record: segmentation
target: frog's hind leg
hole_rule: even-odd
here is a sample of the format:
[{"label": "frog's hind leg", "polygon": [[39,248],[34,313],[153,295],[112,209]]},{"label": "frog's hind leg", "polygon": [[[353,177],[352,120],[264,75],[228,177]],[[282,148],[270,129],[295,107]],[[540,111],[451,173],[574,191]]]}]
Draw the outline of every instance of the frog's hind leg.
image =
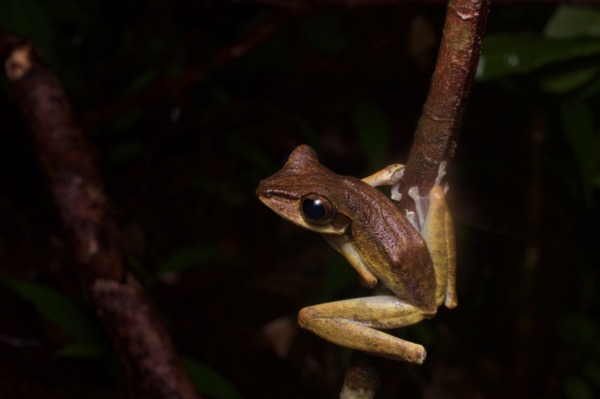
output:
[{"label": "frog's hind leg", "polygon": [[305,308],[300,311],[299,318],[299,325],[329,341],[342,346],[388,358],[420,364],[424,361],[426,354],[423,346],[401,339],[378,330],[379,329],[392,329],[414,324],[430,316],[417,307],[411,305],[392,295],[380,295],[369,297],[345,300],[317,305]]},{"label": "frog's hind leg", "polygon": [[432,188],[429,195],[429,204],[425,221],[421,231],[422,236],[425,238],[433,262],[436,278],[436,302],[438,306],[444,303],[446,307],[453,308],[457,306],[456,282],[456,259],[454,229],[449,210],[445,201],[445,196],[443,187],[438,185]]},{"label": "frog's hind leg", "polygon": [[414,201],[421,235],[425,238],[434,266],[436,278],[436,302],[438,306],[444,303],[446,307],[453,308],[457,306],[456,282],[456,264],[455,241],[453,225],[445,199],[445,188],[440,184],[445,172],[445,162],[440,165],[440,170],[434,186],[427,197],[419,197],[417,187],[409,188],[409,194]]}]

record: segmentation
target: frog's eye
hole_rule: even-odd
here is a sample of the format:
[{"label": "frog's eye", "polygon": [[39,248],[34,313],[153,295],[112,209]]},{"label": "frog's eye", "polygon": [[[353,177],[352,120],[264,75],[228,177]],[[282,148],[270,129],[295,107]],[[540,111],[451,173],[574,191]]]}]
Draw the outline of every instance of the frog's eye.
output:
[{"label": "frog's eye", "polygon": [[298,146],[299,145],[295,145],[290,147],[289,147],[284,154],[282,158],[281,164],[283,165],[286,163],[290,156],[293,152]]},{"label": "frog's eye", "polygon": [[336,210],[329,200],[316,194],[307,194],[301,198],[300,205],[302,216],[309,224],[322,225],[329,223],[333,218]]}]

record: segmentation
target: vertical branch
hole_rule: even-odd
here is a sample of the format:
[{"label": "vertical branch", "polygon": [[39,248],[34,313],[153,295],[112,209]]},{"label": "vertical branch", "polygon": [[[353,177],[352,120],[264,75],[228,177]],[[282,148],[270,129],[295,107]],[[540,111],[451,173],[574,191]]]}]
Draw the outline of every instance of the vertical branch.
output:
[{"label": "vertical branch", "polygon": [[488,15],[490,0],[451,0],[448,5],[439,52],[428,95],[415,134],[415,139],[411,148],[403,181],[403,199],[400,206],[405,209],[413,206],[406,193],[409,187],[419,186],[421,192],[426,192],[433,184],[437,175],[439,164],[444,160],[449,161],[453,158],[456,148],[459,129],[467,106],[470,92],[478,63],[482,38]]},{"label": "vertical branch", "polygon": [[84,285],[106,330],[121,357],[128,375],[131,394],[136,398],[197,398],[190,380],[183,368],[173,344],[156,311],[146,296],[141,286],[125,267],[123,254],[118,244],[118,232],[110,214],[100,175],[94,162],[90,146],[57,77],[40,62],[31,43],[19,37],[0,30],[0,59],[4,66],[4,72],[30,128],[41,166],[46,177],[48,186],[59,212],[83,279]]},{"label": "vertical branch", "polygon": [[355,350],[352,354],[351,362],[345,374],[344,384],[340,395],[340,399],[373,399],[380,384],[380,371],[382,359],[371,356]]},{"label": "vertical branch", "polygon": [[[451,0],[448,5],[439,52],[428,95],[415,134],[415,139],[411,148],[402,184],[403,195],[399,205],[403,209],[411,209],[414,205],[407,194],[408,188],[418,186],[423,193],[435,183],[440,162],[452,159],[456,149],[458,133],[466,107],[478,63],[482,38],[488,15],[490,0]],[[377,367],[378,358],[363,356],[353,360],[347,369],[341,399],[372,399],[380,382]]]}]

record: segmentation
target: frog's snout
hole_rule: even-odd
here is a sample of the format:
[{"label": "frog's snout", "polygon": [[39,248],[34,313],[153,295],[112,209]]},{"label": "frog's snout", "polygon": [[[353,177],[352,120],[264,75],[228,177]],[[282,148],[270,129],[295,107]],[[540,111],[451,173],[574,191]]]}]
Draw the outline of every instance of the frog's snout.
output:
[{"label": "frog's snout", "polygon": [[271,197],[271,193],[270,190],[266,189],[265,190],[264,184],[265,180],[261,180],[255,192],[255,195],[260,199],[265,198],[269,198]]}]

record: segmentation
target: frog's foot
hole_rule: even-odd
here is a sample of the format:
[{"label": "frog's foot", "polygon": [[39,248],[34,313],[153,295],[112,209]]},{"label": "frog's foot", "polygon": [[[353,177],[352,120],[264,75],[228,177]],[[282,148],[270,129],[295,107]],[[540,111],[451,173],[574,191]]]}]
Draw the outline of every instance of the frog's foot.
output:
[{"label": "frog's foot", "polygon": [[[417,186],[409,188],[408,195],[412,198],[415,204],[416,213],[407,210],[406,215],[412,225],[420,231],[424,228],[426,222],[429,205],[429,199],[430,195],[420,196],[418,188]],[[446,174],[447,161],[444,161],[440,163],[437,176],[433,187],[440,186],[442,181]],[[448,189],[447,184],[443,188],[443,192],[446,193]]]},{"label": "frog's foot", "polygon": [[390,195],[391,199],[395,201],[399,201],[402,199],[402,195],[400,191],[400,181],[397,181],[391,188]]},{"label": "frog's foot", "polygon": [[406,217],[413,227],[418,231],[420,231],[420,225],[417,217],[417,213],[413,211],[409,210],[406,210],[405,215],[406,213]]},{"label": "frog's foot", "polygon": [[[424,216],[427,210],[425,197],[418,196],[418,190],[411,195],[409,190],[409,196],[415,200],[416,204],[419,202],[423,204],[420,211],[418,209],[418,222],[414,217],[414,215],[409,215],[407,212],[407,216],[411,222],[415,227],[422,226]],[[392,182],[391,195],[392,200],[396,201],[400,201],[402,197],[400,190],[400,181],[404,172],[404,167],[403,165],[401,172],[396,179]],[[434,187],[440,185],[446,174],[447,161],[442,161],[438,168],[438,174],[434,183]],[[447,192],[448,186],[444,184],[444,192]],[[390,165],[391,167],[396,165]],[[412,188],[408,190],[414,189]]]},{"label": "frog's foot", "polygon": [[446,161],[442,161],[439,166],[438,170],[438,174],[436,178],[434,186],[442,185],[441,184],[441,183],[447,172],[446,171],[447,163]]},{"label": "frog's foot", "polygon": [[373,174],[362,179],[366,183],[374,187],[385,185],[392,186],[391,193],[392,200],[399,201],[402,197],[399,191],[399,183],[403,176],[404,172],[405,166],[401,164],[393,164]]},{"label": "frog's foot", "polygon": [[406,210],[406,217],[415,228],[419,231],[421,231],[426,222],[426,218],[429,202],[429,195],[424,196],[420,196],[418,186],[413,187],[409,188],[408,193],[409,197],[412,198],[415,205],[416,212],[408,210]]},{"label": "frog's foot", "polygon": [[383,332],[378,329],[392,329],[414,324],[420,321],[427,316],[422,310],[403,301],[392,295],[382,295],[327,303],[305,308],[300,311],[299,318],[299,325],[329,341],[341,346],[396,360],[401,360],[422,365],[426,355],[426,351],[423,346],[396,337]]}]

